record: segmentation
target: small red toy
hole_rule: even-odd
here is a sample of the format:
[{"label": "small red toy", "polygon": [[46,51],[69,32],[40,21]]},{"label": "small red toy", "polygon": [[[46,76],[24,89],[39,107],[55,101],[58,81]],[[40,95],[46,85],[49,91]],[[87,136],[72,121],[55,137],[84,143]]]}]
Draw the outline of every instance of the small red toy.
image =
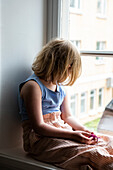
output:
[{"label": "small red toy", "polygon": [[88,137],[91,138],[89,137],[93,137],[93,140],[97,139],[97,143],[99,138],[99,137],[94,134],[92,134]]}]

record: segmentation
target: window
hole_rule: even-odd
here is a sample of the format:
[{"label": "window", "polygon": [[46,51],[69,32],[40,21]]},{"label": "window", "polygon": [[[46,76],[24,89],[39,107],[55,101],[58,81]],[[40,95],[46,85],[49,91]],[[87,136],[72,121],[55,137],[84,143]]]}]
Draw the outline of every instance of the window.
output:
[{"label": "window", "polygon": [[[104,41],[97,41],[96,46],[96,50],[105,50],[106,44],[106,42]],[[96,61],[97,59],[96,64],[104,64],[104,60],[103,57],[98,57],[97,55],[96,59]]]},{"label": "window", "polygon": [[104,41],[97,41],[96,46],[96,50],[105,50],[106,44],[106,42]]},{"label": "window", "polygon": [[94,110],[95,108],[95,90],[91,90],[90,95],[90,110]]},{"label": "window", "polygon": [[71,95],[70,98],[70,104],[71,112],[73,115],[74,117],[76,113],[76,95],[74,94],[75,95]]},{"label": "window", "polygon": [[85,113],[86,109],[86,93],[85,92],[81,94],[81,113]]},{"label": "window", "polygon": [[[54,2],[62,2],[61,9],[61,13],[58,12],[59,17],[58,18],[60,22],[58,26],[60,26],[60,37],[71,40],[76,46],[80,47],[80,50],[82,62],[82,73],[80,77],[71,88],[71,94],[75,93],[77,97],[75,105],[74,107],[74,103],[70,106],[77,108],[76,114],[75,116],[79,118],[81,122],[86,122],[99,116],[99,117],[103,115],[103,110],[98,108],[105,108],[106,106],[113,97],[113,87],[107,85],[107,79],[113,79],[113,23],[112,21],[113,1],[106,0],[105,5],[105,13],[104,17],[107,13],[107,18],[104,20],[96,17],[97,12],[97,8],[100,8],[99,3],[103,4],[104,1],[94,1],[84,0],[86,1],[81,0],[79,5],[77,8],[77,1],[65,0],[61,0],[63,1],[57,0],[59,1],[51,1]],[[95,113],[94,117],[89,115],[90,111],[94,106],[94,113]],[[83,10],[83,15],[77,15],[77,10],[79,11]],[[94,95],[90,96],[91,89],[95,89]],[[53,22],[52,27],[56,23],[53,18]],[[56,10],[61,8],[57,8],[54,4]],[[103,88],[102,92],[100,91],[101,87]],[[55,36],[57,36],[57,32]],[[104,64],[102,64],[103,62],[104,60]],[[102,103],[102,107],[100,106]],[[99,15],[99,10],[98,13]],[[104,96],[103,94],[104,91]],[[90,99],[91,96],[91,101]],[[98,2],[98,6],[97,3]]]},{"label": "window", "polygon": [[102,107],[103,103],[103,88],[100,88],[99,91],[98,102],[98,106],[101,107]]},{"label": "window", "polygon": [[79,40],[71,40],[71,41],[79,50],[81,47],[81,41]]},{"label": "window", "polygon": [[108,0],[97,0],[97,13],[98,17],[105,17],[106,15],[107,1]]},{"label": "window", "polygon": [[76,13],[81,13],[82,3],[81,5],[81,0],[70,0],[70,11]]}]

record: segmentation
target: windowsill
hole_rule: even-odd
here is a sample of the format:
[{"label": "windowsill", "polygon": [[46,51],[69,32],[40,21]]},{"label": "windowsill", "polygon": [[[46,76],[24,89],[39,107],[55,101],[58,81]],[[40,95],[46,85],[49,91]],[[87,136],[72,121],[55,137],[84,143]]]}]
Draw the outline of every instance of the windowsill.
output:
[{"label": "windowsill", "polygon": [[105,19],[106,21],[107,17],[106,15],[98,14],[95,16],[99,19]]},{"label": "windowsill", "polygon": [[61,169],[49,164],[45,163],[35,160],[32,158],[25,152],[24,151],[21,147],[17,147],[17,148],[4,149],[0,149],[0,168],[7,169],[16,170],[14,169],[19,170],[32,170],[30,169],[34,170],[38,169],[39,170],[61,170]]},{"label": "windowsill", "polygon": [[83,15],[83,11],[82,13],[81,9],[70,8],[70,13],[71,13],[79,15]]}]

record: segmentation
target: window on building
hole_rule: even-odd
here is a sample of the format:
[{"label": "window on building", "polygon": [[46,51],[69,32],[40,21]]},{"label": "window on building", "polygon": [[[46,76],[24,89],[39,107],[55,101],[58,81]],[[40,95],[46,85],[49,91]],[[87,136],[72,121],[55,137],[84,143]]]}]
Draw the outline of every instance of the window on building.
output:
[{"label": "window on building", "polygon": [[[96,50],[105,50],[106,46],[106,42],[104,41],[97,41],[96,44]],[[96,59],[96,61],[97,59],[96,64],[104,64],[104,58],[102,57],[97,56]]]},{"label": "window on building", "polygon": [[98,15],[96,16],[101,17],[105,17],[106,16],[107,4],[107,0],[97,0],[97,13]]},{"label": "window on building", "polygon": [[94,110],[95,108],[95,90],[91,90],[90,95],[90,110]]},{"label": "window on building", "polygon": [[79,40],[71,40],[71,41],[79,50],[81,47],[81,41]]},{"label": "window on building", "polygon": [[81,113],[85,113],[86,109],[86,92],[85,92],[81,94]]},{"label": "window on building", "polygon": [[76,114],[76,94],[72,95],[70,97],[70,106],[71,112],[73,115],[74,117]]},{"label": "window on building", "polygon": [[[60,28],[61,32],[60,37],[71,40],[80,50],[82,62],[82,73],[80,77],[76,81],[73,86],[70,87],[71,93],[75,92],[78,97],[77,98],[76,106],[77,110],[76,115],[80,120],[82,122],[92,119],[93,116],[89,116],[90,111],[94,109],[95,117],[102,116],[104,110],[100,109],[102,103],[104,109],[106,106],[113,97],[113,87],[107,87],[106,82],[107,78],[113,79],[113,24],[112,20],[113,12],[113,1],[107,1],[109,0],[103,1],[91,1],[87,0],[83,1],[81,0],[79,6],[77,6],[78,1],[66,0],[62,0],[62,9],[60,18],[61,18]],[[104,20],[96,17],[97,11],[98,7],[98,13],[107,14],[107,18]],[[71,9],[75,9],[73,10],[76,11],[77,8],[82,9],[83,15],[76,15],[76,12],[73,12]],[[99,9],[102,9],[103,3],[105,8],[105,10],[99,12]],[[99,87],[103,87],[104,91],[104,95],[102,95],[103,91],[99,90]],[[89,93],[95,88],[95,92]],[[75,107],[73,103],[71,108]],[[109,11],[107,11],[107,7],[109,7]],[[85,118],[81,117],[85,114]],[[104,64],[102,64],[103,62],[104,60]],[[95,93],[95,98],[94,96]]]},{"label": "window on building", "polygon": [[105,50],[106,46],[106,42],[104,41],[97,41],[96,46],[96,50]]},{"label": "window on building", "polygon": [[81,0],[70,0],[70,11],[76,13],[77,13],[81,12],[82,6]]},{"label": "window on building", "polygon": [[98,106],[101,107],[102,107],[103,103],[103,88],[100,88],[99,91],[98,102]]}]

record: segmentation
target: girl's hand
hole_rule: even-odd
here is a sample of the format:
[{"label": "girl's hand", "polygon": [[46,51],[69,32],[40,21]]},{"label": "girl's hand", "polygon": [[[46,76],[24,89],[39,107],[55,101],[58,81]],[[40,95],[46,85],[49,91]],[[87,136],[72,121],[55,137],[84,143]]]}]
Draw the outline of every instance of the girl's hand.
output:
[{"label": "girl's hand", "polygon": [[82,130],[91,134],[93,134],[95,133],[86,128],[85,128]]},{"label": "girl's hand", "polygon": [[75,140],[82,143],[91,145],[92,144],[96,144],[97,142],[98,141],[91,136],[91,132],[89,133],[90,132],[80,131],[74,131],[73,134],[73,138],[72,136],[73,140]]},{"label": "girl's hand", "polygon": [[92,136],[93,140],[96,140],[94,141],[98,142],[98,139],[101,138],[95,135],[97,134],[93,134],[95,133],[86,128],[84,128],[84,131],[89,133],[91,134],[87,137],[91,138]]}]

